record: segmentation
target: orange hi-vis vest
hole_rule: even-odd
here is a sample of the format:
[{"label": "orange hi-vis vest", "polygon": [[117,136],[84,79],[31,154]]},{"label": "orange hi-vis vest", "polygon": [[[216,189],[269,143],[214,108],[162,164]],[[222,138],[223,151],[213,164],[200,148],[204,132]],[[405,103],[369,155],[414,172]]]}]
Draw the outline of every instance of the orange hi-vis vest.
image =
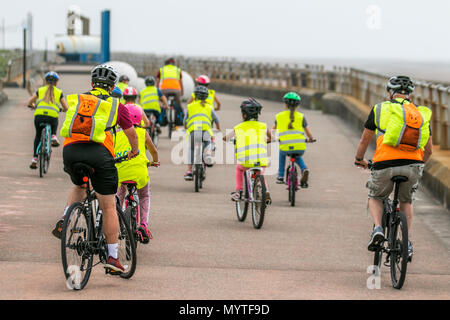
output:
[{"label": "orange hi-vis vest", "polygon": [[181,76],[181,70],[177,67],[173,65],[167,65],[161,68],[160,69],[160,89],[165,90],[163,89],[181,90],[181,84],[180,86]]}]

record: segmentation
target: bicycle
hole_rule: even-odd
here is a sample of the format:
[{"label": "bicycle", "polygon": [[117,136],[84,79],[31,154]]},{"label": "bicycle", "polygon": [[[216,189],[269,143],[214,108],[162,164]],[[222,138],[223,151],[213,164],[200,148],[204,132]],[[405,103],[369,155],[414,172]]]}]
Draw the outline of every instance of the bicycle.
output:
[{"label": "bicycle", "polygon": [[166,113],[168,125],[168,133],[169,139],[171,138],[174,127],[175,129],[176,120],[175,101],[175,94],[167,94],[168,106],[168,110],[167,108]]},{"label": "bicycle", "polygon": [[146,128],[156,148],[158,146],[159,138],[159,134],[157,129],[156,128],[157,119],[153,113],[154,112],[150,112],[149,114],[148,112],[150,124],[148,128]]},{"label": "bicycle", "polygon": [[[48,123],[41,123],[40,127],[42,128],[41,135],[41,139],[37,147],[36,152],[38,156],[39,172],[40,177],[43,178],[44,174],[47,174],[49,168],[51,155],[52,151],[51,132],[51,125]],[[34,106],[27,106],[31,109],[34,109]]]},{"label": "bicycle", "polygon": [[[206,178],[206,170],[207,164],[205,161],[203,146],[203,142],[202,139],[194,139],[194,161],[193,170],[192,175],[193,173],[194,186],[195,192],[199,192],[199,191],[203,186],[203,182]],[[196,137],[196,132],[200,132],[200,137],[202,137],[202,131],[194,131],[194,137]]]},{"label": "bicycle", "polygon": [[[397,289],[401,289],[405,281],[407,269],[407,263],[411,261],[409,257],[408,248],[408,228],[406,216],[404,212],[400,211],[398,197],[400,184],[408,181],[408,177],[404,176],[395,176],[391,179],[394,183],[394,195],[392,200],[389,198],[383,201],[383,207],[382,226],[384,234],[387,236],[374,252],[374,264],[375,268],[374,273],[379,275],[383,253],[386,253],[386,259],[383,265],[390,267],[391,279],[393,287]],[[372,169],[373,165],[370,160],[368,169]]]},{"label": "bicycle", "polygon": [[[93,267],[101,263],[106,264],[108,257],[108,250],[106,240],[103,234],[102,223],[102,212],[98,205],[98,201],[94,190],[89,188],[90,184],[90,178],[93,173],[93,169],[89,165],[82,163],[75,163],[73,170],[83,177],[83,181],[86,185],[86,198],[81,202],[75,202],[68,208],[65,217],[61,237],[61,250],[63,271],[65,275],[68,288],[75,290],[82,290],[87,284]],[[118,256],[121,264],[125,269],[125,272],[119,274],[121,278],[129,279],[134,275],[136,267],[136,250],[135,241],[128,224],[120,207],[119,202],[116,195],[116,209],[119,221],[119,252]],[[127,156],[115,159],[116,162],[127,160]],[[94,264],[94,255],[98,255],[100,261]],[[105,267],[105,274],[112,273]]]}]

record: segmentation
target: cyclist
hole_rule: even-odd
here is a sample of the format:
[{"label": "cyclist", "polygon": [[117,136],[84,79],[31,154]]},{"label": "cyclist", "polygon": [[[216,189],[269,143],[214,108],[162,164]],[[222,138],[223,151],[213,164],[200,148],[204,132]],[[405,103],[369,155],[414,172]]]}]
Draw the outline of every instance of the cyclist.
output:
[{"label": "cyclist", "polygon": [[[148,228],[148,223],[150,204],[150,192],[148,168],[147,166],[149,162],[146,155],[146,147],[150,152],[153,163],[158,163],[158,153],[147,131],[140,126],[143,114],[140,106],[133,104],[127,104],[126,106],[130,112],[131,118],[137,134],[139,143],[139,155],[131,160],[116,164],[119,182],[119,189],[117,193],[121,206],[126,195],[127,190],[126,186],[122,184],[125,181],[132,181],[136,182],[139,201],[139,217],[140,225],[138,232],[141,242],[145,244],[148,243],[152,236]],[[115,145],[114,149],[117,157],[121,157],[127,154],[132,149],[127,137],[122,130],[118,130],[117,134],[114,139]]]},{"label": "cyclist", "polygon": [[160,101],[162,101],[164,110],[168,109],[167,98],[162,94],[161,90],[155,86],[156,81],[154,77],[148,75],[145,79],[145,83],[146,87],[140,93],[140,103],[142,106],[147,117],[149,120],[152,113],[156,119],[156,128],[158,133],[161,133],[160,122],[161,124],[161,112]]},{"label": "cyclist", "polygon": [[[235,192],[231,192],[231,201],[239,201],[241,198],[243,187],[244,172],[250,168],[255,167],[267,167],[268,163],[267,148],[267,143],[271,141],[271,134],[267,127],[266,123],[258,121],[259,114],[261,113],[262,105],[252,97],[243,101],[240,106],[243,122],[235,126],[233,131],[227,135],[222,139],[225,141],[235,138],[235,155],[238,163],[236,167],[235,176],[236,185]],[[267,181],[266,184],[266,200],[267,204],[271,204],[271,198],[267,188]],[[263,168],[263,175],[265,170]]]},{"label": "cyclist", "polygon": [[[122,92],[129,86],[129,82],[130,80],[128,76],[127,75],[123,75],[119,77],[119,81],[117,85],[117,86]],[[125,102],[123,98],[119,101],[123,104],[125,104]]]},{"label": "cyclist", "polygon": [[[221,103],[218,99],[215,93],[215,90],[209,89],[209,95],[207,99],[207,102],[213,106],[215,101],[216,105],[214,109],[216,111],[220,110],[221,104]],[[210,82],[210,78],[206,75],[201,75],[195,79],[196,86],[197,85],[201,85],[207,87],[209,86]],[[192,93],[192,96],[188,102],[188,104],[195,100],[195,93]]]},{"label": "cyclist", "polygon": [[[194,90],[197,100],[191,103],[187,107],[187,111],[185,117],[185,128],[188,136],[190,148],[189,147],[188,168],[184,178],[187,182],[193,179],[192,170],[192,165],[194,162],[194,150],[197,139],[201,140],[203,144],[204,158],[205,162],[208,166],[212,166],[211,147],[211,143],[213,139],[212,123],[215,122],[218,130],[220,130],[219,120],[214,111],[212,106],[205,101],[208,97],[208,91],[206,87],[202,86],[196,86]],[[197,132],[201,132],[201,135],[197,136]]]},{"label": "cyclist", "polygon": [[181,102],[181,99],[184,93],[184,90],[182,80],[182,74],[181,69],[175,66],[175,62],[174,58],[170,58],[165,61],[164,67],[160,68],[157,74],[156,79],[156,86],[161,89],[164,96],[168,97],[169,94],[173,94],[175,97],[175,108],[177,115],[177,125],[181,125],[183,118],[183,110]]},{"label": "cyclist", "polygon": [[50,71],[45,76],[45,85],[39,88],[35,94],[29,99],[28,104],[29,108],[36,109],[34,113],[34,123],[36,131],[33,148],[33,157],[30,166],[31,169],[37,169],[37,148],[40,142],[41,138],[42,129],[41,125],[48,123],[51,125],[51,134],[52,146],[57,147],[60,145],[56,135],[58,124],[58,118],[60,110],[66,111],[68,108],[66,101],[61,90],[56,87],[60,77],[56,72]]},{"label": "cyclist", "polygon": [[[400,209],[405,213],[408,223],[408,228],[410,232],[413,215],[413,208],[412,203],[413,195],[417,188],[419,180],[423,173],[424,164],[432,154],[432,141],[430,125],[432,111],[424,106],[415,106],[409,99],[414,90],[414,85],[410,78],[405,76],[396,76],[389,79],[387,83],[387,90],[389,94],[389,101],[381,102],[373,107],[366,122],[365,126],[355,157],[355,166],[367,168],[369,163],[363,159],[368,146],[376,133],[376,149],[373,159],[373,169],[367,185],[369,192],[369,199],[368,206],[375,225],[368,246],[368,250],[373,251],[381,244],[385,236],[382,228],[383,200],[389,196],[393,189],[392,177],[399,175],[408,177],[408,181],[401,184],[399,192]],[[412,259],[413,251],[412,242],[409,242],[408,248],[409,258]]]},{"label": "cyclist", "polygon": [[278,175],[276,183],[280,184],[284,183],[285,168],[286,156],[290,154],[297,154],[296,162],[301,169],[302,177],[300,183],[301,187],[306,188],[308,187],[309,170],[306,165],[302,157],[306,150],[305,132],[310,141],[314,141],[312,134],[305,117],[303,113],[296,111],[297,108],[300,104],[301,98],[296,92],[287,92],[283,98],[286,110],[277,114],[273,130],[277,130],[280,142],[279,163]]},{"label": "cyclist", "polygon": [[136,103],[137,97],[138,97],[138,93],[136,89],[132,87],[128,87],[124,90],[123,94],[123,98],[125,101],[125,106],[134,105],[138,106],[140,108],[142,115],[142,121],[141,126],[143,127],[147,127],[151,124],[149,120],[145,114],[144,111],[141,106]]},{"label": "cyclist", "polygon": [[[138,139],[127,108],[116,99],[109,97],[117,80],[117,73],[110,65],[98,65],[91,72],[91,84],[93,89],[85,94],[68,96],[67,100],[69,107],[61,132],[61,136],[65,137],[63,153],[64,170],[69,174],[74,185],[69,197],[64,216],[70,204],[80,201],[84,198],[86,186],[79,175],[73,171],[73,164],[81,162],[93,167],[94,171],[91,177],[91,182],[96,194],[103,213],[103,229],[107,244],[109,256],[105,267],[113,273],[122,273],[124,269],[118,260],[118,236],[119,224],[116,209],[115,196],[118,184],[118,175],[114,160],[115,154],[114,150],[113,133],[118,124],[131,143],[131,151],[127,153],[130,159],[137,156],[139,152]],[[59,239],[61,235],[63,221],[59,220],[52,232]]]}]

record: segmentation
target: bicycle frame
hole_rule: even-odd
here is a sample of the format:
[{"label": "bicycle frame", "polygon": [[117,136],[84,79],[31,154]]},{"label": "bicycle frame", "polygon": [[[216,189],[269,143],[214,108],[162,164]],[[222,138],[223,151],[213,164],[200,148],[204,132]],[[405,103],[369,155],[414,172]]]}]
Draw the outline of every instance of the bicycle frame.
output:
[{"label": "bicycle frame", "polygon": [[249,203],[258,202],[254,200],[253,195],[253,184],[254,176],[260,174],[262,174],[263,168],[259,167],[253,167],[255,168],[251,168],[245,171],[246,177],[247,178],[246,180],[249,199],[246,199]]},{"label": "bicycle frame", "polygon": [[[288,168],[288,171],[286,183],[289,188],[291,184],[291,175],[295,173],[297,164],[296,163],[296,158],[294,157],[290,157],[290,164]],[[296,184],[296,188],[300,187],[299,186],[299,181],[297,178]]]}]

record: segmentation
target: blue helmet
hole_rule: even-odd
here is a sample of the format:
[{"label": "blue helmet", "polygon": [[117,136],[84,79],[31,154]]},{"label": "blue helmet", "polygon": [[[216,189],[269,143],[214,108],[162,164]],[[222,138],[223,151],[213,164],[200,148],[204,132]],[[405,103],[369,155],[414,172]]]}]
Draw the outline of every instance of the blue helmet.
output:
[{"label": "blue helmet", "polygon": [[52,71],[51,71],[47,73],[46,72],[45,79],[48,82],[55,82],[59,80],[60,78],[59,76],[56,72]]},{"label": "blue helmet", "polygon": [[116,86],[111,93],[111,96],[117,98],[121,98],[123,94],[120,88]]}]

